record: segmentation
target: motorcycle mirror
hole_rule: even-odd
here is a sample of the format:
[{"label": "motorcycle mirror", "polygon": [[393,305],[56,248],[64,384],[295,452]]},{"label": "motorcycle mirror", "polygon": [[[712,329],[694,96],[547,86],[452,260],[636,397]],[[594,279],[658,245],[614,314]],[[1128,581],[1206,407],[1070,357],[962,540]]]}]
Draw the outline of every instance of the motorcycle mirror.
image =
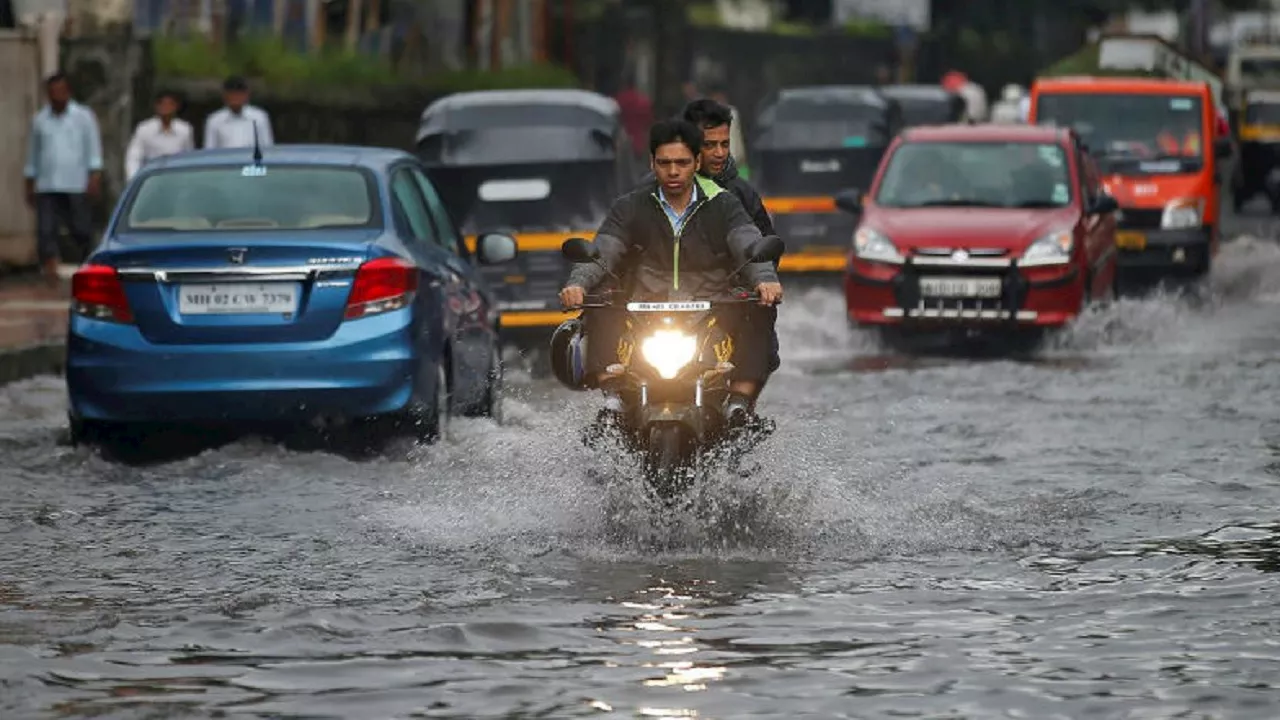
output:
[{"label": "motorcycle mirror", "polygon": [[785,251],[785,244],[782,239],[775,235],[766,236],[753,247],[751,255],[751,262],[755,263],[766,262],[772,263],[776,262],[781,258]]},{"label": "motorcycle mirror", "polygon": [[592,243],[580,237],[573,237],[564,241],[561,248],[563,257],[573,263],[578,264],[594,263],[600,256],[599,249]]}]

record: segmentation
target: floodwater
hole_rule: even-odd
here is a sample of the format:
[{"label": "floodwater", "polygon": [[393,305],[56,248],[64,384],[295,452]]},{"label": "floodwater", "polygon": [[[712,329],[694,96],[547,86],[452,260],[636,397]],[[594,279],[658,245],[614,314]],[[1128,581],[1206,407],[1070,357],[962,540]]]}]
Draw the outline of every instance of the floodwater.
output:
[{"label": "floodwater", "polygon": [[480,420],[460,425],[449,442],[399,458],[360,462],[248,440],[158,465],[126,466],[60,443],[65,408],[59,379],[40,379],[0,389],[0,718],[606,718],[1280,718],[1280,373],[1280,246],[1249,236],[1229,244],[1203,292],[1124,300],[1093,314],[1038,355],[1025,361],[895,356],[845,326],[835,291],[791,298],[782,311],[784,365],[761,402],[780,430],[754,452],[752,473],[712,477],[688,513],[657,511],[635,491],[636,466],[579,444],[576,431],[591,416],[593,397],[516,377],[505,428]]}]

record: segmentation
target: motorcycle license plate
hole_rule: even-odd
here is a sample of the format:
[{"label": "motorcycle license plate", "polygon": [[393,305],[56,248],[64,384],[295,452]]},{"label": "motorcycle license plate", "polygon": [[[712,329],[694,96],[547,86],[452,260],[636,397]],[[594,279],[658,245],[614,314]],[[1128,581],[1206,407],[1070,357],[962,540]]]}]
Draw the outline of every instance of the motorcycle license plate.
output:
[{"label": "motorcycle license plate", "polygon": [[686,301],[684,302],[632,302],[627,304],[626,309],[632,312],[694,312],[711,310],[712,303],[708,301]]},{"label": "motorcycle license plate", "polygon": [[936,277],[919,279],[921,295],[925,297],[942,298],[996,298],[1001,295],[1002,287],[1001,278]]}]

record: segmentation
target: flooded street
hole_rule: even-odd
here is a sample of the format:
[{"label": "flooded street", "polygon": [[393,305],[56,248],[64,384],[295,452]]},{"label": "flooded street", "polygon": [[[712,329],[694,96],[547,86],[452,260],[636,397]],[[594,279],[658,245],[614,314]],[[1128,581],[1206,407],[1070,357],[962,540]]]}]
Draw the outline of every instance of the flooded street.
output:
[{"label": "flooded street", "polygon": [[478,421],[460,425],[447,445],[418,450],[411,459],[360,462],[248,440],[173,462],[130,468],[60,443],[65,411],[60,378],[0,387],[0,718],[439,718],[594,717],[1262,718],[1280,717],[1280,378],[1280,249],[1261,219],[1265,239],[1243,237],[1225,248],[1205,293],[1125,300],[1094,314],[1029,361],[901,357],[846,329],[837,291],[789,297],[781,318],[784,364],[761,400],[779,431],[755,452],[755,473],[713,477],[689,515],[666,516],[638,499],[636,466],[582,447],[576,433],[593,411],[595,397],[516,377],[505,428]]}]

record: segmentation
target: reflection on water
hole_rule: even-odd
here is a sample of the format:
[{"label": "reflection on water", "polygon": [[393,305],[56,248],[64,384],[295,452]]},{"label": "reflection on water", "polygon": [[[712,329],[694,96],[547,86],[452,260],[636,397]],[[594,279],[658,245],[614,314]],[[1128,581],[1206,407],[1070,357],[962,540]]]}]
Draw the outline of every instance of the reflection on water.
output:
[{"label": "reflection on water", "polygon": [[1126,558],[1143,559],[1169,557],[1203,558],[1243,565],[1264,573],[1280,572],[1280,521],[1224,526],[1199,536],[1156,539],[1137,542],[1114,548],[1063,556],[1040,556],[1029,561],[1032,565],[1052,574],[1071,575],[1091,564],[1107,558]]},{"label": "reflection on water", "polygon": [[[702,559],[690,559],[662,565],[642,566],[637,573],[619,573],[615,567],[600,565],[586,575],[593,585],[599,583],[615,589],[608,598],[611,608],[590,623],[603,638],[642,650],[633,663],[644,671],[636,676],[640,688],[661,694],[664,705],[643,705],[635,711],[648,718],[684,718],[701,716],[698,710],[673,701],[690,694],[708,691],[715,684],[733,676],[733,670],[727,660],[736,650],[725,643],[722,633],[712,633],[713,637],[703,637],[704,628],[714,628],[717,623],[734,616],[734,606],[763,591],[774,593],[798,590],[790,568],[783,562],[738,560],[725,562]],[[625,710],[622,706],[597,700],[610,709]]]}]

